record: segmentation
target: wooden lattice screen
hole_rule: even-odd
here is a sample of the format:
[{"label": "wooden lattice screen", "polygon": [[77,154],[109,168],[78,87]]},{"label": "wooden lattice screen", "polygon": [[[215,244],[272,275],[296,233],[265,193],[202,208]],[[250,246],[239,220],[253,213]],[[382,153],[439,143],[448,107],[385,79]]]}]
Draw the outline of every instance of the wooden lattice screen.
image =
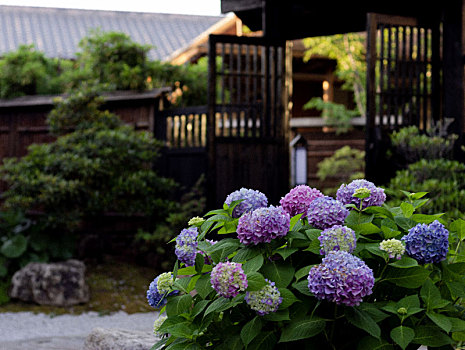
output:
[{"label": "wooden lattice screen", "polygon": [[414,18],[383,15],[370,13],[368,17],[367,34],[367,131],[366,147],[367,153],[367,167],[366,172],[368,178],[381,182],[391,175],[386,169],[385,154],[388,143],[388,133],[401,127],[415,125],[424,130],[428,129],[434,121],[438,121],[441,117],[441,55],[440,48],[441,36],[439,24],[420,23]]}]

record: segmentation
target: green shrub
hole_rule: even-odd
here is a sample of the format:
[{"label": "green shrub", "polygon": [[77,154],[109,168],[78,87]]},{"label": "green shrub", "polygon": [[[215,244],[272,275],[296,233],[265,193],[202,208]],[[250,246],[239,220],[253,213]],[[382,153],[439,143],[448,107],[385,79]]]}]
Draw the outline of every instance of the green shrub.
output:
[{"label": "green shrub", "polygon": [[6,53],[0,61],[0,98],[9,98],[26,95],[48,94],[52,94],[61,92],[63,88],[63,83],[59,77],[60,71],[63,67],[67,68],[69,66],[66,62],[48,58],[41,52],[35,50],[34,45],[21,45],[17,51]]},{"label": "green shrub", "polygon": [[[156,322],[156,333],[164,336],[153,349],[341,349],[418,349],[421,344],[431,349],[451,349],[464,341],[465,323],[462,300],[465,295],[465,251],[459,248],[465,237],[465,221],[460,219],[448,223],[438,215],[420,215],[415,212],[424,204],[424,193],[409,194],[408,200],[397,207],[369,207],[362,209],[350,204],[345,205],[351,210],[344,222],[345,226],[354,230],[357,238],[355,250],[350,252],[331,252],[326,255],[341,253],[360,263],[356,267],[341,259],[337,264],[324,268],[319,237],[323,236],[322,230],[310,225],[308,220],[299,214],[292,218],[285,235],[257,244],[243,244],[238,233],[242,218],[234,218],[231,213],[240,200],[205,214],[204,221],[193,224],[188,231],[191,239],[179,247],[179,258],[171,272],[158,276],[156,283],[150,286],[149,302],[163,306],[165,297],[168,303],[160,309],[161,316]],[[422,261],[436,256],[427,254],[428,241],[424,237],[420,245],[422,256],[414,256],[416,246],[411,246],[408,251],[401,240],[413,227],[417,229],[434,222],[436,228],[444,223],[448,229],[448,239],[444,226],[433,233],[441,240],[430,244],[430,252],[439,252],[437,261]],[[367,293],[359,303],[340,302],[344,297],[355,296],[365,282],[366,266],[373,274],[371,293]],[[226,272],[213,276],[213,271],[222,264],[237,263],[234,274]],[[263,314],[254,311],[251,293],[262,291],[265,296],[259,301]],[[270,235],[272,222],[265,226],[262,221],[252,229],[258,235]],[[194,266],[186,266],[181,262],[191,247],[196,254]],[[397,246],[395,256],[385,250],[390,239],[395,239]],[[332,236],[337,251],[342,247],[346,236]],[[313,283],[324,287],[313,294],[308,286],[310,278]],[[271,293],[267,280],[274,283],[279,294]],[[322,223],[328,213],[323,210],[318,214]],[[227,287],[236,292],[222,296]],[[322,275],[321,279],[310,272],[315,269]],[[220,240],[213,244],[205,238]],[[357,198],[366,198],[365,193],[360,193]],[[228,238],[221,239],[221,234],[229,234]],[[235,283],[228,283],[234,276]]]},{"label": "green shrub", "polygon": [[[160,145],[148,132],[137,132],[129,126],[122,126],[117,122],[117,117],[106,112],[97,110],[99,99],[83,93],[70,97],[71,103],[66,100],[60,101],[50,119],[56,131],[63,134],[54,142],[48,144],[32,145],[28,148],[28,154],[20,159],[6,159],[0,170],[0,174],[10,187],[4,194],[4,207],[9,208],[20,208],[25,211],[38,210],[43,211],[46,227],[73,229],[86,217],[95,217],[109,211],[114,211],[128,214],[141,213],[157,221],[165,217],[173,204],[168,198],[175,185],[173,181],[159,176],[152,169],[152,165],[157,156]],[[82,122],[73,116],[80,113],[73,110],[76,105],[84,106],[81,111],[93,110],[95,113],[82,118]],[[65,134],[62,127],[74,126],[75,131]],[[116,121],[106,125],[103,121]]]}]

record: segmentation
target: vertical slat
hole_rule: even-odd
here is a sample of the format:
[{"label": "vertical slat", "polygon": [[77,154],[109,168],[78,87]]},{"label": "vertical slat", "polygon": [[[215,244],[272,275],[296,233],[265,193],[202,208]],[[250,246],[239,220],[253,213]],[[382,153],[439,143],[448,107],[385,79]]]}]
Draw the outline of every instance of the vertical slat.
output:
[{"label": "vertical slat", "polygon": [[413,112],[413,95],[414,73],[414,66],[415,68],[413,57],[413,29],[412,25],[408,27],[409,31],[408,34],[409,34],[408,38],[409,42],[408,49],[408,58],[409,66],[408,73],[409,71],[408,78],[408,105],[407,124],[412,126],[413,120],[412,116]]},{"label": "vertical slat", "polygon": [[415,32],[416,32],[417,49],[416,64],[416,91],[415,95],[416,99],[416,114],[415,125],[419,128],[421,117],[421,82],[422,60],[421,37],[421,29],[417,27]]},{"label": "vertical slat", "polygon": [[440,62],[440,34],[439,29],[436,23],[432,29],[431,54],[431,67],[432,71],[431,84],[432,82],[431,88],[432,112],[432,116],[435,121],[439,121],[440,119],[440,81],[440,69],[441,71]]},{"label": "vertical slat", "polygon": [[378,61],[379,61],[379,70],[380,74],[379,81],[379,87],[380,95],[379,102],[380,100],[379,106],[379,110],[377,107],[377,114],[381,120],[384,116],[384,103],[386,91],[385,86],[384,80],[385,76],[385,69],[384,65],[385,57],[385,42],[384,44],[385,38],[384,36],[385,32],[385,28],[383,24],[381,24],[378,29],[380,36],[380,49]]},{"label": "vertical slat", "polygon": [[233,95],[237,92],[235,91],[234,90],[234,75],[233,77],[234,71],[234,44],[232,43],[228,46],[230,46],[229,59],[229,75],[228,77],[230,93],[230,101],[228,113],[228,117],[227,136],[232,136],[233,116],[233,103],[235,96]]},{"label": "vertical slat", "polygon": [[284,137],[284,133],[285,125],[284,127],[285,119],[283,105],[283,97],[284,89],[283,91],[284,79],[284,63],[285,47],[277,47],[277,65],[276,70],[277,82],[276,97],[277,95],[276,108],[276,115],[280,118],[276,121],[277,125],[275,128],[275,137]]},{"label": "vertical slat", "polygon": [[399,32],[399,27],[395,27],[395,52],[394,65],[395,69],[394,86],[394,112],[393,125],[392,124],[390,119],[388,123],[389,125],[390,126],[397,126],[397,120],[399,112],[399,65],[400,61]]},{"label": "vertical slat", "polygon": [[258,137],[257,132],[257,119],[259,111],[258,110],[258,97],[257,99],[258,93],[258,78],[259,80],[258,74],[259,70],[258,69],[258,47],[254,45],[253,50],[253,98],[252,102],[253,108],[252,114],[253,113],[252,133],[252,137]]},{"label": "vertical slat", "polygon": [[261,136],[264,137],[269,137],[269,124],[268,120],[270,115],[269,111],[270,101],[269,103],[270,92],[269,94],[270,88],[270,82],[269,75],[270,77],[269,66],[270,59],[269,57],[270,53],[268,52],[270,51],[268,46],[262,46],[262,75],[263,73],[262,82],[263,105],[264,107],[263,113],[261,116],[260,126],[262,131]]},{"label": "vertical slat", "polygon": [[270,102],[269,115],[267,119],[269,120],[269,136],[275,137],[276,111],[275,109],[276,105],[276,88],[277,84],[276,71],[276,48],[272,46],[269,50],[269,58],[270,62],[269,63],[270,77],[269,82],[270,80],[270,96],[269,100]]},{"label": "vertical slat", "polygon": [[402,77],[401,81],[400,98],[399,97],[400,103],[400,114],[398,124],[403,126],[405,123],[406,104],[407,100],[406,96],[407,74],[407,53],[406,55],[407,45],[406,26],[401,26],[402,34],[401,44],[402,48],[401,61],[400,59],[401,65],[401,71],[400,73]]},{"label": "vertical slat", "polygon": [[242,97],[241,95],[242,91],[241,86],[241,74],[242,76],[241,65],[242,45],[238,43],[237,60],[237,92],[236,105],[237,103],[236,110],[236,136],[239,137],[241,136],[241,108]]},{"label": "vertical slat", "polygon": [[427,29],[422,30],[423,38],[423,62],[424,62],[422,74],[423,86],[422,96],[423,102],[423,113],[422,117],[421,124],[422,129],[426,129],[427,122],[429,118],[428,107],[428,81],[427,77],[428,57],[428,33]]},{"label": "vertical slat", "polygon": [[221,115],[221,136],[226,136],[224,135],[225,115],[225,103],[226,105],[225,96],[226,83],[225,72],[225,57],[226,45],[225,43],[221,43],[221,74],[220,72],[221,80],[221,107],[220,111]]},{"label": "vertical slat", "polygon": [[249,127],[249,121],[251,112],[250,93],[251,77],[250,62],[250,45],[245,45],[246,49],[245,54],[245,71],[246,75],[245,84],[245,96],[244,100],[246,104],[245,111],[246,109],[244,120],[245,118],[244,131],[244,137],[248,137]]},{"label": "vertical slat", "polygon": [[[393,33],[392,26],[388,26],[388,46],[387,51],[388,55],[387,62],[388,66],[387,71],[387,88],[389,93],[388,98],[387,112],[387,116],[388,120],[394,113],[393,112],[393,93],[394,91],[392,86],[393,82],[393,71],[392,48],[392,39]],[[383,123],[381,119],[380,120],[380,125],[384,124]]]}]

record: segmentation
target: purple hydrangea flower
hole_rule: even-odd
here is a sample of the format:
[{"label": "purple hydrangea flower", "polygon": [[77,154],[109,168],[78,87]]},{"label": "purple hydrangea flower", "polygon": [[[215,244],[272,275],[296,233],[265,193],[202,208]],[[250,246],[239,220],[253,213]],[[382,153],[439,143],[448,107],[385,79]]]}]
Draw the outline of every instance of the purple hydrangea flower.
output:
[{"label": "purple hydrangea flower", "polygon": [[246,213],[262,207],[266,207],[268,204],[268,199],[261,191],[243,188],[242,188],[239,190],[235,191],[228,195],[225,201],[225,204],[230,205],[233,201],[244,200],[233,209],[232,215],[235,219]]},{"label": "purple hydrangea flower", "polygon": [[185,263],[186,266],[193,266],[195,263],[195,259],[197,251],[198,241],[197,243],[198,231],[197,227],[191,227],[187,229],[183,229],[176,239],[175,253],[179,261]]},{"label": "purple hydrangea flower", "polygon": [[237,230],[238,237],[241,243],[247,245],[249,244],[268,243],[273,239],[284,236],[288,233],[290,226],[290,215],[284,211],[282,207],[278,207],[270,206],[270,207],[257,209],[252,212],[245,213],[242,217],[239,218]]},{"label": "purple hydrangea flower", "polygon": [[407,254],[421,264],[432,263],[437,263],[446,259],[448,251],[449,241],[448,243],[449,231],[438,221],[436,220],[429,225],[423,224],[418,224],[409,230],[409,233],[401,238],[405,243],[405,250]]},{"label": "purple hydrangea flower", "polygon": [[280,293],[274,282],[265,279],[268,284],[264,286],[261,290],[257,291],[250,292],[246,292],[245,301],[249,305],[251,309],[256,311],[258,315],[262,316],[267,314],[271,312],[276,312],[283,299],[280,295]]},{"label": "purple hydrangea flower", "polygon": [[245,290],[248,286],[247,276],[245,274],[242,268],[242,264],[238,263],[230,262],[220,262],[212,269],[211,276],[211,284],[213,288],[220,295],[226,298],[231,298],[237,296],[240,292]]},{"label": "purple hydrangea flower", "polygon": [[307,213],[308,220],[309,224],[319,229],[324,229],[329,228],[335,225],[342,225],[349,212],[342,203],[328,196],[319,197],[312,201],[309,206]]},{"label": "purple hydrangea flower", "polygon": [[[362,202],[362,209],[371,206],[381,206],[385,202],[386,198],[384,191],[384,189],[377,187],[371,182],[363,179],[353,181],[347,185],[343,184],[340,187],[337,191],[336,199],[345,204],[353,204],[359,208]],[[368,197],[361,199],[353,196],[356,192],[363,189],[368,190]]]},{"label": "purple hydrangea flower", "polygon": [[346,251],[347,252],[352,253],[356,246],[356,239],[355,232],[351,228],[344,226],[340,225],[336,225],[332,227],[322,231],[319,237],[320,245],[320,254],[324,255],[331,251],[336,250]]},{"label": "purple hydrangea flower", "polygon": [[330,251],[322,260],[320,264],[311,268],[308,277],[308,287],[311,293],[313,293],[317,299],[331,301],[339,305],[344,304],[348,306],[355,306],[360,304],[365,296],[371,294],[374,283],[374,278],[373,271],[367,266],[363,260],[345,251]]},{"label": "purple hydrangea flower", "polygon": [[284,210],[292,217],[299,214],[303,214],[302,217],[305,217],[307,214],[308,208],[311,202],[316,198],[325,196],[317,189],[313,188],[306,185],[298,185],[292,189],[279,201]]},{"label": "purple hydrangea flower", "polygon": [[154,308],[158,309],[164,306],[167,302],[166,296],[175,295],[179,293],[179,291],[175,290],[169,293],[165,290],[160,291],[158,288],[158,281],[160,276],[163,278],[164,277],[166,273],[165,273],[158,276],[150,283],[149,288],[147,291],[147,298],[149,305],[153,307]]}]

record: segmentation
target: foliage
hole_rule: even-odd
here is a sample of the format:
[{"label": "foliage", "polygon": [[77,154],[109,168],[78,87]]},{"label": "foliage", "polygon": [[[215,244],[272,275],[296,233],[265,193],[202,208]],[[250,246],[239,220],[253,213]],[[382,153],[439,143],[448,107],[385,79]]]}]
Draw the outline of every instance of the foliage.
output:
[{"label": "foliage", "polygon": [[32,220],[26,217],[22,211],[15,210],[0,212],[0,304],[4,303],[8,301],[7,289],[10,283],[13,273],[23,267],[30,262],[46,262],[52,259],[67,259],[72,256],[74,244],[74,239],[73,235],[56,235],[42,231],[40,226]]},{"label": "foliage", "polygon": [[36,50],[33,45],[21,45],[17,51],[6,53],[0,60],[0,98],[9,98],[26,95],[47,94],[59,93],[63,88],[63,83],[59,76],[60,70],[69,66],[65,61],[59,61],[56,59],[48,59],[43,53]]},{"label": "foliage", "polygon": [[[43,212],[43,219],[47,227],[72,229],[76,227],[84,217],[95,217],[105,212],[112,211],[129,214],[140,213],[159,221],[169,212],[173,203],[167,199],[174,186],[173,181],[158,176],[151,167],[158,154],[159,144],[148,132],[137,132],[129,126],[122,126],[117,123],[105,125],[103,121],[116,120],[116,116],[96,110],[99,103],[97,97],[79,93],[70,98],[72,102],[59,101],[52,119],[56,129],[61,132],[60,127],[69,126],[64,120],[71,121],[76,130],[58,137],[56,141],[48,144],[34,144],[29,146],[27,155],[20,159],[13,158],[5,160],[0,172],[3,178],[10,186],[4,194],[4,207],[9,208],[20,208],[26,211],[39,210]],[[73,118],[66,119],[74,115],[72,107],[78,105],[86,106],[82,110],[95,110],[96,114],[82,120],[83,124]]]},{"label": "foliage", "polygon": [[396,156],[402,157],[407,164],[416,162],[422,159],[438,159],[443,158],[452,159],[453,146],[458,137],[454,134],[443,136],[439,131],[435,131],[434,129],[427,133],[421,133],[417,126],[409,126],[393,132],[391,135],[391,141],[394,148]]},{"label": "foliage", "polygon": [[321,117],[322,116],[327,126],[335,127],[337,135],[350,131],[352,129],[352,125],[351,121],[353,117],[359,115],[357,111],[348,110],[343,104],[340,104],[329,101],[325,101],[319,97],[314,97],[308,102],[304,105],[303,109],[309,109],[313,108],[322,111]]},{"label": "foliage", "polygon": [[365,116],[366,96],[365,86],[366,78],[366,67],[365,58],[366,54],[365,41],[365,35],[361,33],[348,33],[346,34],[339,34],[331,36],[313,37],[304,39],[304,44],[307,49],[303,60],[308,61],[314,55],[324,56],[333,59],[337,60],[336,74],[338,78],[344,81],[343,88],[354,91],[354,97],[359,116]]},{"label": "foliage", "polygon": [[[357,149],[352,148],[349,146],[345,146],[335,151],[333,155],[324,159],[316,165],[318,168],[317,175],[320,181],[323,181],[328,178],[336,178],[341,183],[345,183],[356,179],[360,179],[364,177],[365,157],[365,152]],[[337,188],[332,188],[328,189],[325,189],[324,192],[330,194],[334,194]]]},{"label": "foliage", "polygon": [[[461,301],[465,294],[465,251],[459,247],[465,238],[465,221],[460,219],[447,223],[438,215],[417,214],[417,210],[426,203],[424,193],[406,193],[408,199],[396,207],[386,206],[361,208],[348,204],[351,211],[344,224],[355,231],[357,243],[351,259],[359,262],[374,274],[375,282],[371,295],[365,296],[360,304],[340,303],[318,299],[310,292],[307,277],[317,272],[330,273],[322,270],[319,238],[322,231],[310,226],[301,214],[292,217],[287,235],[265,243],[244,246],[235,236],[240,219],[233,218],[232,213],[237,201],[206,214],[203,221],[190,228],[198,227],[197,252],[194,265],[187,267],[177,261],[172,271],[174,278],[173,289],[180,291],[179,295],[167,297],[168,301],[161,311],[168,317],[161,325],[157,324],[156,334],[168,334],[156,344],[153,349],[305,349],[417,349],[421,344],[432,348],[450,349],[465,340],[465,322]],[[448,227],[450,244],[447,257],[443,262],[422,264],[405,254],[398,260],[393,256],[403,253],[403,249],[391,249],[379,244],[384,240],[396,239],[402,244],[401,238],[419,224],[429,224],[433,222],[440,226],[439,221]],[[220,297],[217,292],[224,282],[222,277],[215,277],[215,283],[210,283],[210,273],[227,260],[236,264],[233,269],[245,272],[247,280],[246,292],[241,292],[244,282],[231,298]],[[282,300],[278,300],[276,294],[262,301],[262,313],[254,312],[247,301],[254,292],[274,289],[265,279],[275,284]],[[327,284],[326,292],[331,293],[342,286],[331,284],[331,280],[322,281]],[[280,303],[279,308],[274,312],[265,306]],[[215,243],[205,239],[220,238],[223,233],[228,236]],[[365,198],[367,194],[363,193],[357,198]]]},{"label": "foliage", "polygon": [[463,200],[465,193],[465,165],[457,161],[442,159],[435,159],[431,160],[423,159],[415,163],[411,164],[405,169],[397,172],[395,177],[390,180],[389,187],[392,191],[392,204],[400,203],[402,197],[398,190],[403,188],[412,192],[425,191],[429,193],[431,200],[428,204],[421,208],[421,212],[430,214],[437,212],[446,213],[455,217],[461,217],[465,211],[465,204]]},{"label": "foliage", "polygon": [[79,65],[80,70],[70,72],[70,78],[73,87],[79,86],[83,79],[100,84],[108,84],[109,88],[116,90],[146,90],[148,86],[147,80],[150,74],[149,61],[147,55],[151,47],[147,45],[141,45],[135,42],[126,34],[118,32],[102,32],[96,29],[88,36],[82,39],[79,45],[81,51],[77,53],[77,62]]},{"label": "foliage", "polygon": [[411,192],[426,191],[432,199],[428,204],[421,208],[421,212],[428,213],[442,212],[454,216],[462,216],[465,211],[465,207],[461,199],[465,193],[465,165],[452,159],[454,143],[457,139],[457,135],[452,134],[444,137],[439,127],[426,134],[421,134],[417,127],[411,126],[399,130],[391,135],[395,158],[402,165],[406,164],[406,169],[397,170],[395,177],[390,180],[389,187],[392,191],[392,205],[398,205],[402,198],[399,189],[406,189]]}]

